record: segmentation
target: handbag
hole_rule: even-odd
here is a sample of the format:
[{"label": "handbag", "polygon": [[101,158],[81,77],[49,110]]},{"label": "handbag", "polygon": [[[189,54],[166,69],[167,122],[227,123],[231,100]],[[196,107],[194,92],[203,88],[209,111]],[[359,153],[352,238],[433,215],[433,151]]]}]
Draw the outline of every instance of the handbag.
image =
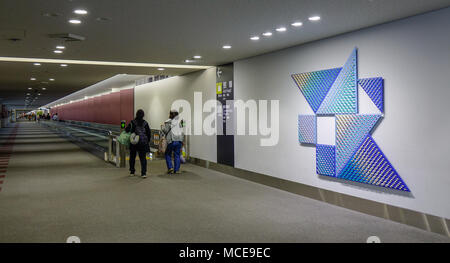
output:
[{"label": "handbag", "polygon": [[164,154],[167,148],[167,140],[164,135],[163,138],[162,136],[158,146],[158,151],[163,154]]},{"label": "handbag", "polygon": [[183,146],[181,150],[180,159],[181,163],[184,164],[186,163],[186,156],[185,147]]},{"label": "handbag", "polygon": [[138,144],[139,142],[139,135],[138,135],[135,133],[131,133],[130,138],[130,143],[134,145]]},{"label": "handbag", "polygon": [[168,133],[169,134],[171,130],[171,128],[170,128],[167,133],[167,134],[163,132],[162,131],[163,135],[164,136],[161,136],[160,142],[158,146],[158,151],[163,154],[165,154],[167,147],[167,141],[166,137]]},{"label": "handbag", "polygon": [[[128,147],[130,146],[130,142],[131,132],[127,133],[126,131],[123,131],[117,139],[117,140],[119,143],[124,145]],[[131,121],[131,125],[132,127],[132,123]]]}]

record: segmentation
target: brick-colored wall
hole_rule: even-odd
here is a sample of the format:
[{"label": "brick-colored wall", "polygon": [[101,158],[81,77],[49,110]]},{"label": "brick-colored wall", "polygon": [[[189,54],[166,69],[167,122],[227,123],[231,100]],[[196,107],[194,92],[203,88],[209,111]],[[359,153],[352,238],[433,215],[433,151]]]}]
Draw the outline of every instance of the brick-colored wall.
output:
[{"label": "brick-colored wall", "polygon": [[69,120],[91,122],[104,124],[119,125],[121,120],[125,120],[129,123],[134,117],[134,88],[120,91],[97,97],[91,98],[81,101],[68,104],[58,107],[53,107],[50,112],[52,116],[57,113],[60,120]]}]

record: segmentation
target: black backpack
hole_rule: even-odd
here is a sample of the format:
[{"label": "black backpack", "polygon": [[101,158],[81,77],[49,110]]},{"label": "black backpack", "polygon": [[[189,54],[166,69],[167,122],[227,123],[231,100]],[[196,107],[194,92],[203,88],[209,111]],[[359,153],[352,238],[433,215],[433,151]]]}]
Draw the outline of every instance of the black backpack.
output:
[{"label": "black backpack", "polygon": [[139,140],[138,144],[147,144],[149,140],[149,139],[147,136],[145,126],[146,128],[147,122],[144,120],[142,124],[142,126],[137,125],[137,122],[133,123],[135,124],[135,131],[134,133],[139,136]]}]

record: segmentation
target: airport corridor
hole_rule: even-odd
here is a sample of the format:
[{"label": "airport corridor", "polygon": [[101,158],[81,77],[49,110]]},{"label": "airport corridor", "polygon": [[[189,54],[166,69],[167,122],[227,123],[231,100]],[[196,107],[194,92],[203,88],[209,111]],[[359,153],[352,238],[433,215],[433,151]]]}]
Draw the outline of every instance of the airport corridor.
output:
[{"label": "airport corridor", "polygon": [[127,168],[118,169],[49,130],[36,123],[16,123],[0,130],[1,183],[0,200],[0,242],[49,242],[64,243],[69,236],[77,236],[84,242],[320,242],[357,242],[364,243],[369,236],[379,236],[382,242],[450,242],[447,237],[331,205],[190,164],[183,165],[181,175],[166,175],[165,163],[161,160],[149,161],[149,178],[129,177]]}]

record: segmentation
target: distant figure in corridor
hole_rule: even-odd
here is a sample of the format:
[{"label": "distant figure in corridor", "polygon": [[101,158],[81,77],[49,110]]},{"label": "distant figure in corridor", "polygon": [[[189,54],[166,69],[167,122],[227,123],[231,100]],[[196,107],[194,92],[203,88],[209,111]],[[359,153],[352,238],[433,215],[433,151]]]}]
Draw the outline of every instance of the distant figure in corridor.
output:
[{"label": "distant figure in corridor", "polygon": [[147,162],[146,155],[150,150],[149,141],[151,137],[151,133],[150,128],[147,122],[143,119],[145,114],[143,110],[139,109],[136,113],[135,119],[130,122],[126,128],[126,133],[134,133],[139,136],[139,140],[137,144],[130,144],[130,157],[129,161],[130,171],[130,175],[133,176],[135,175],[135,160],[138,152],[141,165],[141,177],[146,179],[147,167]]},{"label": "distant figure in corridor", "polygon": [[[183,132],[183,125],[182,121],[180,121],[178,112],[172,109],[169,114],[169,119],[165,121],[164,125],[162,128],[162,130],[165,135],[167,142],[167,147],[165,153],[165,157],[168,170],[168,175],[173,173],[178,174],[180,167],[180,156],[184,137]],[[174,156],[174,165],[172,165],[172,152]]]}]

